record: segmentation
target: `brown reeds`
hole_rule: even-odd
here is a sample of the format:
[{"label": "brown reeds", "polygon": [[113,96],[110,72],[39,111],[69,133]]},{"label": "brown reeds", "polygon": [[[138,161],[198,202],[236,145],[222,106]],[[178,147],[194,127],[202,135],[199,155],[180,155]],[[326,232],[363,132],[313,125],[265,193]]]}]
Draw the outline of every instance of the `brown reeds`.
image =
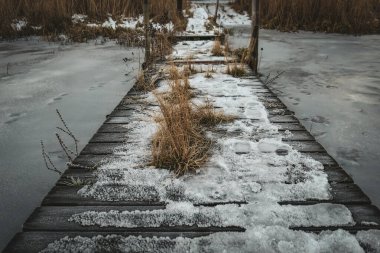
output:
[{"label": "brown reeds", "polygon": [[238,64],[237,62],[233,62],[235,63],[227,64],[226,71],[226,73],[234,77],[241,77],[245,75],[246,73],[246,71],[244,67],[244,63],[243,62]]},{"label": "brown reeds", "polygon": [[176,97],[176,102],[166,100],[159,96],[157,96],[162,115],[156,120],[159,124],[159,129],[153,138],[152,147],[152,165],[161,168],[165,168],[174,171],[177,176],[182,175],[187,172],[197,169],[207,160],[211,142],[206,137],[204,132],[198,122],[194,120],[194,114],[192,106],[189,100],[188,88],[187,90],[184,85],[172,86],[175,90],[171,90],[177,94],[169,97]]},{"label": "brown reeds", "polygon": [[205,132],[206,128],[214,127],[218,124],[234,121],[234,117],[226,115],[221,111],[215,110],[211,102],[207,101],[205,105],[195,106],[190,102],[193,95],[192,90],[187,79],[181,80],[173,80],[171,86],[170,92],[166,94],[156,94],[162,114],[156,118],[156,122],[159,124],[159,128],[152,141],[152,160],[151,165],[160,168],[165,168],[173,171],[178,176],[195,170],[201,167],[207,160],[210,154],[210,149],[212,145],[212,141],[208,139]]},{"label": "brown reeds", "polygon": [[212,48],[211,52],[213,56],[224,56],[224,50],[221,44],[221,41],[218,39],[216,39],[213,44],[213,48]]},{"label": "brown reeds", "polygon": [[[80,1],[66,0],[0,0],[0,36],[7,37],[16,35],[29,35],[33,34],[44,35],[48,35],[68,32],[68,29],[73,25],[71,19],[72,15],[78,13],[88,15],[88,20],[101,22],[105,20],[109,14],[116,18],[124,16],[127,17],[135,17],[143,13],[143,0],[103,0],[99,1],[93,0],[84,0]],[[156,0],[151,2],[151,18],[156,22],[166,23],[170,21],[174,23],[176,28],[183,27],[184,21],[177,15],[176,6],[176,0]],[[17,32],[12,29],[11,24],[15,19],[26,19],[28,23],[28,27],[22,31]],[[30,26],[41,26],[41,30],[33,30]]]},{"label": "brown reeds", "polygon": [[[260,13],[261,23],[264,28],[273,29],[277,29],[283,31],[307,30],[311,31],[344,33],[357,34],[363,34],[380,33],[380,0],[286,0],[267,0],[265,1],[260,1]],[[252,1],[248,0],[237,0],[232,6],[239,11],[250,10]]]}]

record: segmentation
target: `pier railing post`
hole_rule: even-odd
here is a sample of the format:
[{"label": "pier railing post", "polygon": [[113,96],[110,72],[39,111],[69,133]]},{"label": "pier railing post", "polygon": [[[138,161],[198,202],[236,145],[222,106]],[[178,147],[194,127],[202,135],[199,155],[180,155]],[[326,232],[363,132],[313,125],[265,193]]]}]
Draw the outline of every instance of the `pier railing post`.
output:
[{"label": "pier railing post", "polygon": [[216,6],[215,13],[213,21],[216,23],[217,19],[218,12],[219,6],[219,0],[216,1]]},{"label": "pier railing post", "polygon": [[252,0],[252,32],[250,44],[249,48],[250,56],[250,63],[251,67],[256,75],[258,74],[258,52],[259,46],[258,48],[259,40],[259,18],[260,20],[259,13],[259,0]]},{"label": "pier railing post", "polygon": [[151,58],[150,51],[151,42],[150,33],[150,27],[149,23],[150,15],[149,0],[144,0],[144,6],[143,4],[144,12],[144,19],[145,37],[145,67],[147,67],[150,63]]},{"label": "pier railing post", "polygon": [[177,12],[180,18],[181,17],[183,16],[183,11],[182,13],[183,9],[183,0],[177,0]]}]

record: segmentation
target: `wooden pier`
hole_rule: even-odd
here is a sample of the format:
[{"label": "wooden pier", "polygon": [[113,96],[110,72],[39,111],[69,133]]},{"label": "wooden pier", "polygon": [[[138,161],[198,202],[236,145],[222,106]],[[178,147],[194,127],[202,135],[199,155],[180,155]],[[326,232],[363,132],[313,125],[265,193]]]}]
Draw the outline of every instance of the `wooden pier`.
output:
[{"label": "wooden pier", "polygon": [[[114,202],[100,201],[80,196],[76,193],[83,186],[66,186],[65,180],[71,177],[80,178],[85,181],[90,182],[95,180],[91,170],[75,167],[69,167],[55,186],[44,199],[40,207],[35,210],[24,224],[22,232],[16,234],[4,251],[11,253],[39,252],[47,247],[49,243],[67,236],[72,237],[78,236],[91,237],[98,235],[140,235],[144,237],[167,237],[174,238],[179,236],[191,238],[208,235],[212,233],[229,231],[242,232],[246,229],[239,227],[207,227],[187,226],[165,227],[146,227],[126,228],[91,226],[84,226],[68,221],[71,215],[87,211],[108,211],[113,210],[126,211],[164,209],[166,204],[154,197],[137,201],[122,201]],[[304,201],[284,201],[279,204],[286,205],[311,205],[325,202],[345,205],[351,212],[356,225],[352,226],[317,227],[292,227],[292,229],[318,233],[324,230],[333,230],[342,229],[355,233],[361,230],[380,229],[380,212],[378,208],[372,205],[370,200],[354,182],[351,178],[313,137],[300,123],[294,115],[277,97],[270,89],[263,84],[254,86],[257,95],[268,111],[270,121],[277,126],[281,132],[289,131],[293,134],[284,141],[302,153],[310,156],[324,165],[331,187],[332,199],[325,201],[311,199]],[[128,130],[122,126],[130,122],[130,115],[137,108],[132,105],[126,105],[123,101],[136,97],[139,93],[131,91],[123,98],[121,103],[108,115],[105,121],[73,163],[86,167],[91,167],[103,160],[112,157],[114,148],[128,141]],[[257,80],[255,76],[246,76],[245,79]]]}]

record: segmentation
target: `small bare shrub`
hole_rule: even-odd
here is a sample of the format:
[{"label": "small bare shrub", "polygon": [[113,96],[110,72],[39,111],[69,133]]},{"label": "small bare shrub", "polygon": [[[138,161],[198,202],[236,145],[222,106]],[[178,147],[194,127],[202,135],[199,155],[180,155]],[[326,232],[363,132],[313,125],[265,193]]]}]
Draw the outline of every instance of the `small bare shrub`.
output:
[{"label": "small bare shrub", "polygon": [[245,71],[244,65],[243,63],[239,64],[236,61],[235,63],[227,65],[226,73],[234,77],[241,77],[245,75],[246,73],[246,69]]}]

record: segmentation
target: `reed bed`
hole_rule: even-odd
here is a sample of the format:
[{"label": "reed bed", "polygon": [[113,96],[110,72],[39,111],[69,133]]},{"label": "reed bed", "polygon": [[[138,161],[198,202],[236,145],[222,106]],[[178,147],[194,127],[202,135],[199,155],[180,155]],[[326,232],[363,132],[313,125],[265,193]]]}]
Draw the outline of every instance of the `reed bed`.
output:
[{"label": "reed bed", "polygon": [[[288,31],[305,30],[319,32],[358,34],[367,34],[380,33],[380,0],[266,0],[260,2],[260,12],[261,24],[264,28],[271,29],[277,29],[283,31]],[[251,10],[251,0],[236,0],[232,6],[240,12],[247,10]]]},{"label": "reed bed", "polygon": [[[135,17],[143,13],[143,0],[50,0],[0,0],[0,36],[7,37],[16,35],[10,24],[17,19],[19,20],[26,19],[29,25],[20,35],[29,35],[33,34],[46,35],[54,33],[65,33],[73,25],[71,20],[72,14],[83,14],[87,15],[89,20],[96,21],[104,21],[109,14],[115,17]],[[171,21],[179,27],[183,26],[183,20],[177,15],[176,4],[176,0],[156,0],[150,1],[151,7],[151,17],[155,22],[166,23]],[[40,26],[43,28],[37,31],[32,29],[31,26]]]}]

